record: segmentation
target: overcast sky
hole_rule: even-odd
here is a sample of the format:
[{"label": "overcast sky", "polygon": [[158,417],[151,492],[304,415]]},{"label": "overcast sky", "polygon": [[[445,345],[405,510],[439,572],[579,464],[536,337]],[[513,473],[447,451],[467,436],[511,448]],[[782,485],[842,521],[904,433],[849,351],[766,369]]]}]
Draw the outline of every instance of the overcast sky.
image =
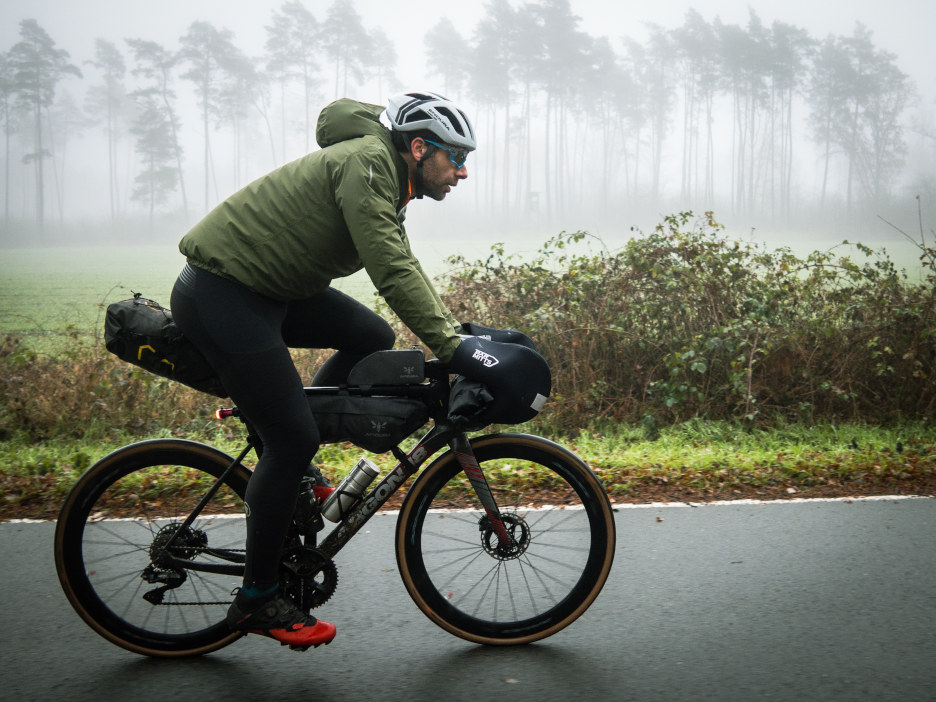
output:
[{"label": "overcast sky", "polygon": [[[913,78],[922,93],[936,96],[936,3],[926,0],[690,0],[643,3],[602,0],[570,0],[574,12],[582,18],[581,29],[594,36],[643,38],[644,25],[652,22],[669,29],[681,25],[687,9],[694,8],[709,22],[719,16],[724,23],[746,25],[749,7],[754,9],[767,26],[775,20],[803,27],[818,39],[832,33],[850,35],[857,21],[873,30],[875,44],[898,55],[898,65]],[[260,53],[264,39],[263,26],[269,22],[272,10],[283,5],[283,0],[155,0],[147,3],[131,0],[1,0],[0,5],[0,50],[6,50],[17,40],[19,20],[34,17],[61,47],[69,51],[76,63],[91,57],[96,37],[118,41],[129,36],[150,39],[173,45],[192,21],[203,20],[234,31],[239,46],[249,53]],[[427,3],[394,3],[383,0],[354,0],[354,5],[368,30],[382,25],[395,41],[400,56],[399,77],[404,84],[418,86],[429,83],[423,69],[423,34],[444,14],[469,37],[484,8],[484,2]],[[306,7],[318,18],[323,18],[332,0],[305,0]]]},{"label": "overcast sky", "polygon": [[[581,18],[579,29],[594,37],[607,36],[617,51],[624,52],[619,39],[625,36],[643,42],[648,23],[670,30],[682,25],[688,8],[697,10],[708,23],[719,17],[724,24],[746,26],[752,8],[766,27],[776,20],[805,29],[817,40],[829,34],[850,36],[859,21],[871,30],[875,47],[896,54],[896,64],[910,76],[929,111],[936,103],[936,2],[925,0],[663,0],[647,3],[606,0],[571,0],[572,11]],[[90,80],[95,72],[84,64],[93,57],[96,38],[109,39],[126,53],[125,38],[139,38],[157,41],[170,49],[178,47],[178,41],[192,22],[202,20],[234,32],[236,45],[248,55],[261,55],[272,12],[282,6],[286,0],[154,0],[146,3],[135,0],[0,0],[0,51],[7,51],[18,39],[19,21],[35,18],[60,47],[70,52],[72,63],[83,69]],[[404,88],[442,90],[425,67],[425,35],[443,15],[449,18],[465,38],[471,37],[486,3],[467,0],[449,3],[393,3],[386,0],[352,0],[367,30],[382,27],[394,42],[399,56],[396,73]],[[69,192],[70,213],[79,205],[87,209],[103,206],[93,197],[77,197],[78,188],[72,181]],[[333,0],[302,0],[317,19],[323,19]],[[372,85],[352,91],[348,96],[368,101],[378,101]],[[187,168],[199,168],[197,143],[185,152],[196,155],[187,160]],[[80,161],[73,154],[69,163],[80,163],[85,174],[93,160]],[[587,227],[593,225],[581,216],[570,226]],[[191,181],[192,196],[199,190],[197,175]],[[222,184],[220,192],[227,192],[232,186]],[[468,96],[450,95],[460,101]]]}]

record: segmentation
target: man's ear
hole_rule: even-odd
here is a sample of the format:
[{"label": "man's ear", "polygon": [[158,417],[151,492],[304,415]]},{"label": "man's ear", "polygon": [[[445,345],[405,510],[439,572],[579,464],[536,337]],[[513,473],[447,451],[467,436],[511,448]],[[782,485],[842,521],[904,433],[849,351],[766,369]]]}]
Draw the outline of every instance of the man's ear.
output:
[{"label": "man's ear", "polygon": [[417,163],[423,159],[428,148],[428,145],[422,137],[414,137],[410,143],[410,153]]}]

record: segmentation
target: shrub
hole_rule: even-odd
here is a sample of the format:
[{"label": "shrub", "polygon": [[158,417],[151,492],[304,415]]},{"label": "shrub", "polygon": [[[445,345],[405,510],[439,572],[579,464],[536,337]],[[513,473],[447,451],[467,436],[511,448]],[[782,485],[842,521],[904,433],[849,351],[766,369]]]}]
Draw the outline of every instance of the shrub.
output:
[{"label": "shrub", "polygon": [[502,246],[494,247],[488,259],[471,262],[459,257],[448,260],[453,269],[447,300],[457,318],[531,331],[554,370],[553,412],[565,425],[581,426],[584,418],[604,417],[648,423],[677,421],[696,416],[761,420],[776,413],[798,419],[856,417],[878,420],[900,416],[933,416],[936,391],[932,371],[936,357],[936,295],[932,270],[924,281],[911,282],[886,256],[856,245],[868,261],[862,265],[832,252],[816,252],[801,260],[785,248],[774,251],[727,239],[710,212],[701,218],[683,212],[666,218],[650,234],[639,233],[618,252],[581,253],[587,233],[564,233],[546,242],[534,258],[523,261],[505,255]]},{"label": "shrub", "polygon": [[[872,422],[902,418],[933,418],[936,408],[936,251],[919,244],[927,272],[922,280],[910,281],[885,255],[856,244],[863,264],[831,251],[812,253],[803,260],[784,248],[774,251],[727,239],[710,212],[700,218],[684,213],[666,217],[651,233],[638,232],[619,252],[587,248],[599,240],[583,232],[563,233],[546,241],[536,255],[526,261],[506,255],[503,246],[494,246],[486,260],[449,259],[449,285],[443,296],[458,319],[531,332],[554,371],[554,390],[548,411],[538,420],[571,432],[601,418],[642,424],[652,434],[660,425],[698,417],[763,422],[781,418],[800,421],[854,419]],[[158,431],[183,431],[208,418],[219,400],[119,362],[94,337],[73,332],[64,352],[41,355],[11,336],[0,342],[0,439],[15,433],[35,442],[60,436],[93,437],[122,430],[146,436]],[[328,352],[295,352],[302,377],[309,379]],[[417,343],[412,334],[395,321],[399,346]]]},{"label": "shrub", "polygon": [[[18,339],[8,336],[0,342],[0,439],[17,433],[23,441],[33,442],[62,437],[79,437],[93,439],[124,431],[138,436],[167,431],[183,431],[203,425],[224,401],[170,381],[123,362],[107,352],[95,336],[73,333],[63,350],[52,353],[37,353]],[[295,356],[301,375],[310,379],[323,354],[296,351]]]}]

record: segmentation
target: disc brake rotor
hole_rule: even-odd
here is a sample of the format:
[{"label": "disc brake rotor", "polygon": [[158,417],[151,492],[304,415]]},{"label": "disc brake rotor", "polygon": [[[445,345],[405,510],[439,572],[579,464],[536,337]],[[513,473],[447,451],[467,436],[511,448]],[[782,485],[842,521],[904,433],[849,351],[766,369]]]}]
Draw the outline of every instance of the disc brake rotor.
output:
[{"label": "disc brake rotor", "polygon": [[479,528],[482,546],[489,555],[500,560],[510,560],[518,558],[526,552],[531,542],[531,531],[529,526],[522,516],[513,512],[501,512],[501,519],[511,540],[507,543],[502,543],[497,536],[493,525],[487,516],[482,517],[479,523]]}]

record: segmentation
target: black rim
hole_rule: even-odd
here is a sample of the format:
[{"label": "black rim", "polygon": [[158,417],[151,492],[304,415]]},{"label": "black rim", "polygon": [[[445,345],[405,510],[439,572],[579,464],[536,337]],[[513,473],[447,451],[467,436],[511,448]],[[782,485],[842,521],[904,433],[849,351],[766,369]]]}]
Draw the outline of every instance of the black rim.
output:
[{"label": "black rim", "polygon": [[[203,486],[222,474],[227,465],[220,454],[163,444],[147,446],[102,460],[82,477],[67,500],[59,521],[56,537],[56,559],[60,579],[75,609],[94,629],[117,644],[141,653],[189,654],[216,647],[233,636],[223,621],[232,590],[239,578],[176,568],[160,556],[169,537],[180,530],[185,513],[174,511],[177,503],[191,510],[204,486],[182,491],[182,501],[177,492],[164,502],[145,483],[171,471],[189,471],[189,478],[204,474]],[[225,515],[204,515],[174,537],[172,552],[179,557],[217,563],[226,560],[212,555],[212,548],[243,550],[243,526]],[[219,497],[235,503],[234,514],[242,514],[239,504],[247,484],[242,472],[235,472],[226,482]],[[134,513],[115,518],[111,500],[134,505]],[[132,487],[142,485],[136,494]]]},{"label": "black rim", "polygon": [[483,515],[478,511],[432,512],[446,501],[439,496],[443,489],[461,480],[459,467],[453,458],[427,473],[407,519],[403,541],[406,564],[417,604],[421,598],[426,608],[461,635],[480,640],[532,640],[544,631],[552,633],[573,621],[604,583],[614,540],[609,528],[607,498],[585,468],[543,447],[517,443],[501,442],[475,448],[480,463],[503,459],[542,466],[558,478],[552,493],[565,502],[558,509],[530,508],[521,491],[504,484],[510,476],[499,479],[496,471],[485,470],[506,522],[518,542],[513,549],[498,551],[492,544]]}]

